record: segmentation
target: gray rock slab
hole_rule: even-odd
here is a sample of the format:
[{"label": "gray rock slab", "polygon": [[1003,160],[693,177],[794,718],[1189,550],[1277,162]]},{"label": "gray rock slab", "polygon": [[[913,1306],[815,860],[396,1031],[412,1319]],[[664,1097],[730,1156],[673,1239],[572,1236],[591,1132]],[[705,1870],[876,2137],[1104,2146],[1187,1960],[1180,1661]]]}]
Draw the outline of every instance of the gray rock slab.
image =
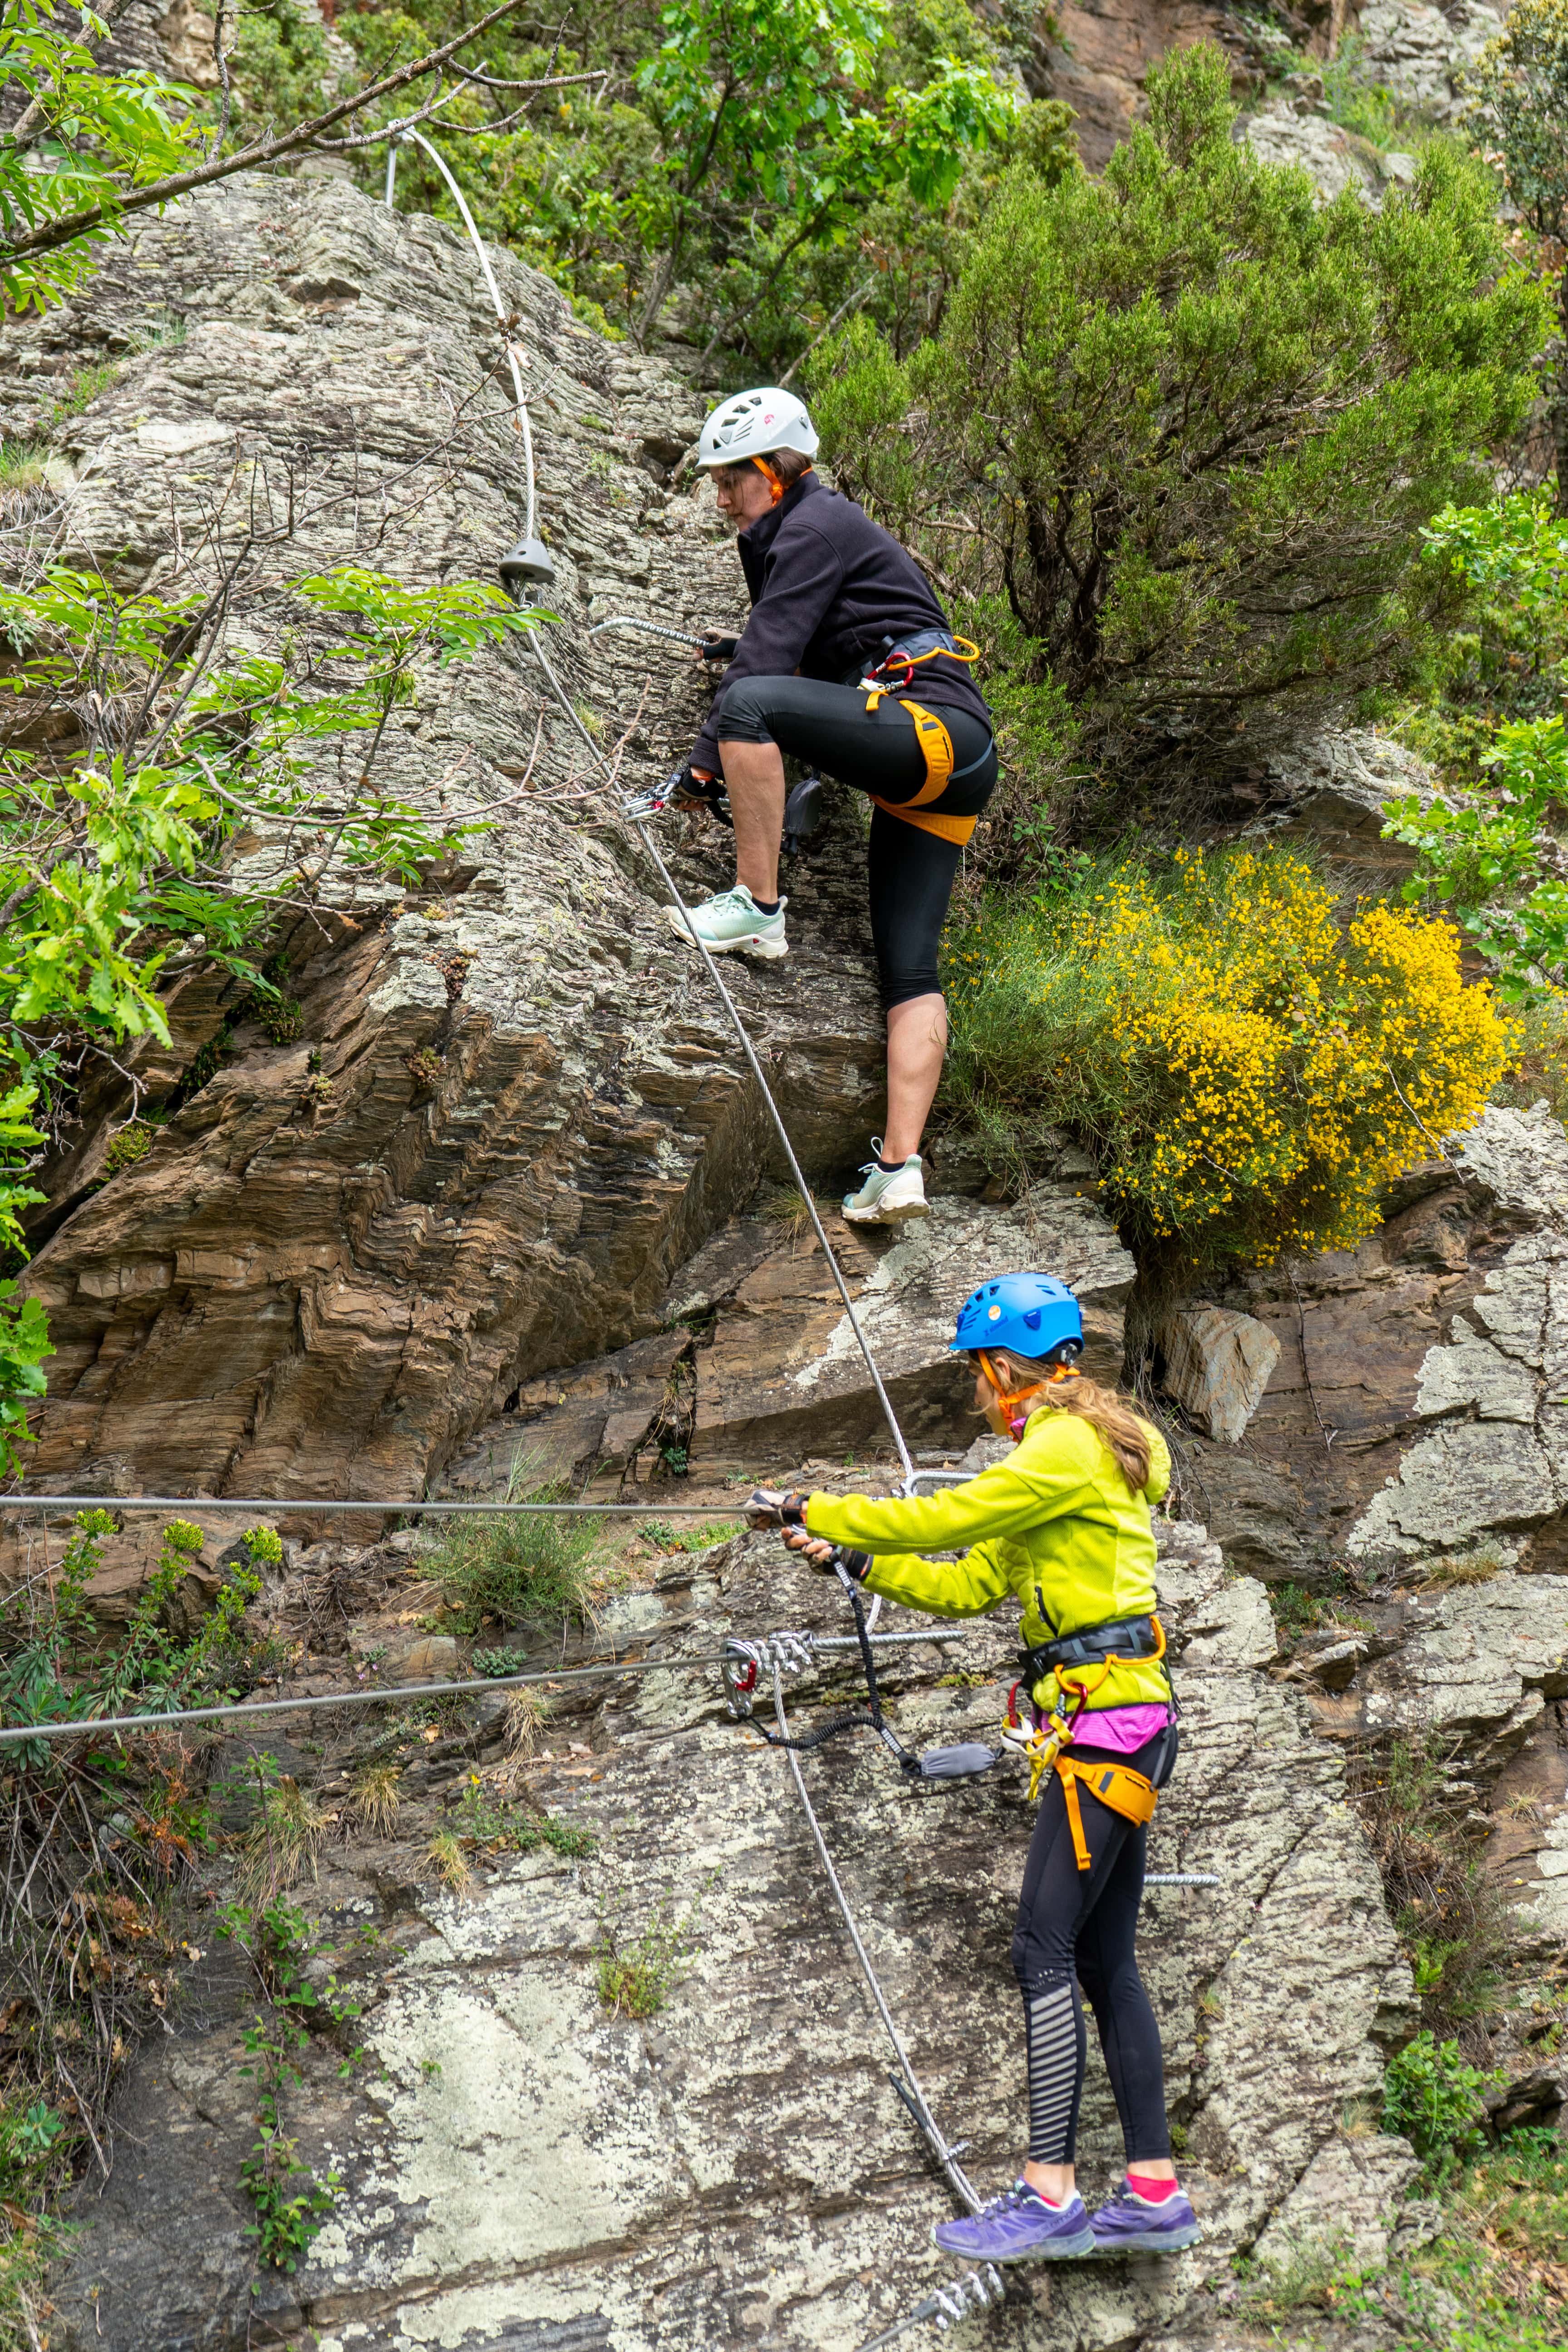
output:
[{"label": "gray rock slab", "polygon": [[1281,1352],[1279,1340],[1265,1322],[1233,1309],[1203,1303],[1175,1309],[1163,1324],[1159,1336],[1164,1357],[1163,1387],[1206,1435],[1232,1444],[1239,1441],[1257,1409]]},{"label": "gray rock slab", "polygon": [[[841,2352],[903,2313],[944,2273],[928,2231],[951,2208],[886,2080],[889,2056],[829,1899],[782,1758],[723,1714],[715,1680],[697,1683],[678,1721],[646,1684],[596,1707],[592,1756],[537,1766],[537,1796],[602,1840],[586,1864],[542,1855],[501,1865],[465,1900],[409,1885],[397,1945],[372,1965],[364,2024],[374,2071],[346,2095],[299,2099],[289,2116],[307,2161],[342,2172],[346,2189],[294,2281],[268,2273],[251,2326],[322,2352],[614,2344],[616,2352],[679,2352],[742,2328],[782,2347]],[[1257,1670],[1258,1591],[1228,1578],[1200,1528],[1163,1528],[1163,1594],[1184,1705],[1183,1760],[1152,1832],[1154,1867],[1216,1869],[1215,1890],[1150,1890],[1142,1946],[1205,2244],[1175,2263],[1028,2279],[985,2335],[1012,2352],[1048,2340],[1073,2352],[1134,2342],[1178,2320],[1342,2142],[1344,2112],[1375,2090],[1384,2048],[1410,2030],[1411,1991],[1333,1748],[1313,1736],[1300,1702]],[[1024,2120],[1017,2002],[1006,1951],[1029,1822],[1023,1781],[1004,1768],[937,1801],[910,1795],[868,1743],[846,1742],[807,1760],[808,1781],[851,1904],[929,2097],[986,2193],[1012,2175]],[[239,2352],[250,2272],[235,2170],[250,2130],[222,2020],[189,2021],[134,2066],[124,2104],[144,2143],[110,2197],[83,2199],[80,2239],[58,2291],[59,2341],[72,2352],[141,2352],[155,2342]],[[696,1641],[790,1621],[839,1630],[833,1596],[766,1538],[726,1547]],[[1007,1660],[1004,1629],[984,1622],[961,1654],[994,1678],[981,1687],[942,1687],[952,1658],[889,1677],[900,1735],[916,1745],[994,1731]],[[640,2024],[603,2010],[595,1973],[603,1937],[635,1937],[658,1903],[691,1910],[689,1964],[658,2016]],[[1096,2053],[1080,2151],[1091,2194],[1115,2174],[1121,2142]],[[204,2272],[185,2255],[193,2213],[203,2214]],[[812,1685],[790,1694],[796,1727],[813,1720]]]}]

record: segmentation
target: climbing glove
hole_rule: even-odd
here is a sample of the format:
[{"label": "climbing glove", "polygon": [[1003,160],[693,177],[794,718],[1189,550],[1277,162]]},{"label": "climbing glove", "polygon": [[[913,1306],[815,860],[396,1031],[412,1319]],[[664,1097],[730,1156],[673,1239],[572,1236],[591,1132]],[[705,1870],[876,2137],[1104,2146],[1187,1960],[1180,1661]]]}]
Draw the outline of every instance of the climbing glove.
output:
[{"label": "climbing glove", "polygon": [[663,788],[663,799],[677,808],[704,807],[723,824],[731,825],[728,797],[722,781],[717,777],[700,775],[688,763],[674,772]]},{"label": "climbing glove", "polygon": [[748,1525],[753,1528],[804,1528],[805,1508],[808,1498],[803,1492],[755,1488],[743,1507]]}]

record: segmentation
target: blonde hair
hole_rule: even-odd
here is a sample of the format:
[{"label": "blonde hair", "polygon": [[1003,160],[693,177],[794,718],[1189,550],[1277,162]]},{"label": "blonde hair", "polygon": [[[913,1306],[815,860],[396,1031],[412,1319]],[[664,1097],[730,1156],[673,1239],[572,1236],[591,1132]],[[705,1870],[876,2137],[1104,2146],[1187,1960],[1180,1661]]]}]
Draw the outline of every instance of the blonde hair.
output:
[{"label": "blonde hair", "polygon": [[994,1351],[993,1361],[1005,1362],[1020,1376],[1021,1387],[1013,1392],[1016,1396],[1028,1395],[1031,1411],[1042,1405],[1077,1415],[1094,1428],[1116,1461],[1132,1493],[1141,1495],[1149,1483],[1152,1469],[1152,1430],[1120,1393],[1080,1373],[1052,1379],[1051,1374],[1060,1369],[1052,1360],[1029,1360],[1007,1349]]}]

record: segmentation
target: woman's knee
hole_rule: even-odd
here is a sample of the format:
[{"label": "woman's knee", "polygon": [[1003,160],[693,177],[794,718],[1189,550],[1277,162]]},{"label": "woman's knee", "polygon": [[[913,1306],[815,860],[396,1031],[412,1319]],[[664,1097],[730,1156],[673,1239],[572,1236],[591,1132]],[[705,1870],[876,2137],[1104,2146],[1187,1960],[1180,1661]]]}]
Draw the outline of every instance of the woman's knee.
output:
[{"label": "woman's knee", "polygon": [[776,688],[794,687],[794,679],[752,677],[744,678],[722,692],[716,727],[721,748],[727,742],[765,744],[776,741]]}]

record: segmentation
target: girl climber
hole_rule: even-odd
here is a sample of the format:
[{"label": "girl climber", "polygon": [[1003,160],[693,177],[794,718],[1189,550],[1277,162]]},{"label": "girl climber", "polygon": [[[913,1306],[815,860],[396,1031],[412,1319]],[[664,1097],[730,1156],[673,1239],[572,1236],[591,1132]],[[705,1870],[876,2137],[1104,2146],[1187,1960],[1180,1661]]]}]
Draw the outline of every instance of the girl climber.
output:
[{"label": "girl climber", "polygon": [[[975,1405],[996,1433],[1016,1441],[1012,1456],[962,1486],[915,1500],[788,1495],[777,1505],[786,1543],[826,1570],[837,1554],[871,1591],[953,1618],[981,1612],[1012,1593],[1023,1603],[1021,1670],[1037,1712],[1071,1728],[1040,1803],[1024,1874],[1011,1954],[1024,2000],[1029,2109],[1028,2158],[1016,2182],[975,2216],[935,2227],[938,2247],[965,2260],[1002,2263],[1178,2251],[1201,2235],[1171,2160],[1159,2032],[1133,1952],[1153,1793],[1171,1775],[1177,1737],[1157,1619],[1151,1508],[1170,1482],[1165,1443],[1123,1400],[1077,1371],[1083,1322],[1073,1293],[1052,1276],[1026,1272],[984,1285],[963,1306],[952,1348],[975,1366]],[[1124,2136],[1126,2183],[1090,2216],[1074,2187],[1075,2138],[1087,2052],[1079,1985],[1090,2000]],[[932,1562],[916,1554],[970,1546],[958,1562]]]},{"label": "girl climber", "polygon": [[[689,910],[708,950],[773,960],[788,953],[778,875],[787,753],[868,793],[874,804],[868,845],[870,921],[888,1029],[888,1118],[859,1189],[843,1203],[849,1221],[890,1223],[927,1213],[919,1147],[942,1069],[947,1034],[937,947],[963,847],[997,781],[990,713],[967,672],[974,649],[961,646],[916,562],[852,500],[826,488],[811,467],[819,439],[803,403],[785,390],[762,386],[721,403],[701,431],[699,464],[711,475],[721,512],[738,527],[738,551],[753,608],[740,640],[710,639],[708,658],[730,657],[723,687],[677,784],[678,803],[712,803],[721,772],[735,831],[737,884]],[[668,918],[689,943],[684,916],[672,907]]]}]

